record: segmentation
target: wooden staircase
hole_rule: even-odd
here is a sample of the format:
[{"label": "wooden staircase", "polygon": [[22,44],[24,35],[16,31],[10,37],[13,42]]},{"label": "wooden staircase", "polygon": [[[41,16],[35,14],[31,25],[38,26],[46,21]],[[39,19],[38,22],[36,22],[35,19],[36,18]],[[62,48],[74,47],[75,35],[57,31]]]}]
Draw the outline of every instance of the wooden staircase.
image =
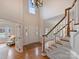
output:
[{"label": "wooden staircase", "polygon": [[[66,48],[71,49],[70,42],[70,32],[77,32],[76,28],[75,30],[74,27],[75,25],[79,25],[79,23],[75,23],[74,25],[74,21],[76,20],[71,19],[72,15],[71,17],[71,11],[75,5],[77,1],[78,0],[74,0],[74,1],[72,5],[72,6],[69,7],[65,9],[65,14],[63,18],[47,33],[48,34],[42,35],[42,56],[46,56],[46,55],[51,58],[52,58],[51,55],[52,57],[55,52],[56,54],[56,51],[62,51],[60,52],[64,51],[63,52],[67,50],[63,49]],[[52,39],[49,39],[50,36],[54,36]],[[52,34],[53,34],[54,35],[52,35]],[[69,51],[67,51],[67,52],[68,52]]]}]

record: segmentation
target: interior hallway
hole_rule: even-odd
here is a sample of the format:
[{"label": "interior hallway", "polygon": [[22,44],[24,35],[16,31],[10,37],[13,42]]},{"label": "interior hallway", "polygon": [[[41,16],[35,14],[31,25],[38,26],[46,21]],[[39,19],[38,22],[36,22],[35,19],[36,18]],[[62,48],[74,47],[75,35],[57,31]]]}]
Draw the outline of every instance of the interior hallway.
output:
[{"label": "interior hallway", "polygon": [[[15,46],[11,47],[6,46],[6,44],[0,44],[0,59],[49,59],[46,57],[42,57],[41,54],[41,50],[40,46],[42,45],[38,44],[35,44],[31,45],[33,44],[26,46],[25,45],[24,51],[25,52],[21,53],[16,52],[15,48],[13,47]],[[27,47],[27,48],[26,49],[26,47]]]}]

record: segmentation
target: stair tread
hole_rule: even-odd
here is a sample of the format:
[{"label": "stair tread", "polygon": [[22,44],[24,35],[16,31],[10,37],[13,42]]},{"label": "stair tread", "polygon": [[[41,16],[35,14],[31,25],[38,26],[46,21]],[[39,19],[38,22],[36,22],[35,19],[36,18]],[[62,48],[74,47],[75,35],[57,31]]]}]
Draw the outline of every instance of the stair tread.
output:
[{"label": "stair tread", "polygon": [[[70,44],[69,40],[70,42],[69,37],[65,37],[61,39],[57,39],[57,42],[56,42],[53,40],[45,42],[50,44],[49,45],[47,45],[51,47],[46,47],[45,51],[47,52],[45,53],[51,53],[63,47],[64,47],[70,48]],[[46,45],[45,44],[45,46],[46,46]]]},{"label": "stair tread", "polygon": [[74,25],[79,25],[79,23],[75,23]]},{"label": "stair tread", "polygon": [[59,39],[62,41],[69,42],[69,40],[63,39]]},{"label": "stair tread", "polygon": [[70,30],[70,32],[77,32],[77,30]]},{"label": "stair tread", "polygon": [[[57,51],[61,51],[61,48],[64,52],[66,47],[65,48],[61,46],[52,50],[50,48],[49,51],[45,50],[47,54],[52,54],[53,52],[53,54],[57,52]],[[70,49],[72,47],[67,47]]]},{"label": "stair tread", "polygon": [[46,52],[50,52],[55,50],[51,47],[50,47],[46,49],[45,48]]},{"label": "stair tread", "polygon": [[63,45],[61,42],[56,42],[56,44]]},{"label": "stair tread", "polygon": [[65,46],[71,44],[68,42],[63,42],[62,41],[63,45],[55,44],[56,45],[51,45],[52,47],[57,48],[61,46]]},{"label": "stair tread", "polygon": [[56,48],[58,47],[54,44],[55,45],[51,45],[51,46]]}]

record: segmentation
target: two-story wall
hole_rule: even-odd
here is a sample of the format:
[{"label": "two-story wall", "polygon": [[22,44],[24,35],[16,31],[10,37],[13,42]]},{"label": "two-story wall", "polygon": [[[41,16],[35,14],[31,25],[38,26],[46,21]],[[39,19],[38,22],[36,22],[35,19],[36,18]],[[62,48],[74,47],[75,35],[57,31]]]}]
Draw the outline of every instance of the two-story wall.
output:
[{"label": "two-story wall", "polygon": [[37,9],[36,7],[36,13],[34,15],[29,13],[29,0],[10,0],[4,1],[6,0],[0,0],[0,19],[5,19],[6,21],[10,21],[15,23],[19,23],[17,24],[21,23],[24,27],[23,31],[24,29],[24,44],[30,44],[28,43],[38,42],[40,38],[39,39],[40,35],[41,34],[39,34],[41,30],[40,31],[40,27],[43,25],[40,26],[40,23],[42,23],[42,20],[40,20],[39,11],[38,7]]}]

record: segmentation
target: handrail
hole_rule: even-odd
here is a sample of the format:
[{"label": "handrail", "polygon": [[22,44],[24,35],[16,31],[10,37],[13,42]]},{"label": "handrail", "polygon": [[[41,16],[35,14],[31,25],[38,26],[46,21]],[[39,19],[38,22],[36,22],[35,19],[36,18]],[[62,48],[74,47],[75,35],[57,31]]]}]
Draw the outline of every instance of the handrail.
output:
[{"label": "handrail", "polygon": [[45,36],[49,35],[48,34],[52,32],[53,29],[54,31],[54,27],[55,29],[57,25],[58,26],[66,17],[67,13],[67,9],[65,9],[65,16],[53,27]]},{"label": "handrail", "polygon": [[69,10],[73,8],[77,0],[74,0],[74,1],[71,7],[67,8]]},{"label": "handrail", "polygon": [[[60,30],[55,33],[54,34],[54,35],[58,33],[68,25],[67,23],[66,25],[61,28]],[[73,20],[69,22],[70,24]]]},{"label": "handrail", "polygon": [[67,15],[67,11],[73,8],[77,0],[75,0],[72,5],[71,7],[65,9],[65,15],[54,27],[46,34],[44,35],[46,36],[50,34],[61,22],[65,19]]}]

